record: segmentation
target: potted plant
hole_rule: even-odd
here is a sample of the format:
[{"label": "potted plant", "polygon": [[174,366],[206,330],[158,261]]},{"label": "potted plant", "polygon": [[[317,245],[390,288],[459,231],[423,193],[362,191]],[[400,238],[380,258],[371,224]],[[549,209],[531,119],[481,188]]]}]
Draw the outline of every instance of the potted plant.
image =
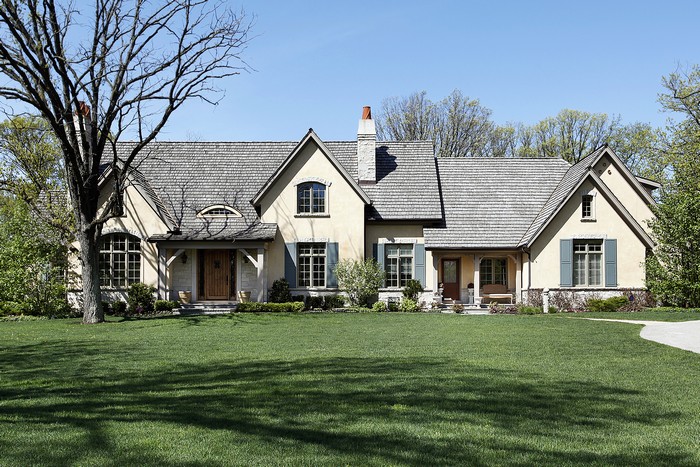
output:
[{"label": "potted plant", "polygon": [[191,300],[192,296],[192,295],[191,291],[179,291],[178,293],[180,301],[183,304],[189,304]]}]

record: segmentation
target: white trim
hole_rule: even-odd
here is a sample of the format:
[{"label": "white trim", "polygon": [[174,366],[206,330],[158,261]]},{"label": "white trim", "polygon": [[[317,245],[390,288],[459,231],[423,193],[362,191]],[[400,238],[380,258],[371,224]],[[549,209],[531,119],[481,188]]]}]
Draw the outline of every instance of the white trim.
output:
[{"label": "white trim", "polygon": [[298,238],[294,241],[297,243],[329,243],[331,239],[327,238],[320,238],[309,237],[305,238]]},{"label": "white trim", "polygon": [[311,176],[312,177],[306,177],[294,180],[292,183],[293,186],[297,186],[304,183],[315,182],[320,183],[328,187],[332,186],[332,182],[323,178]]},{"label": "white trim", "polygon": [[[197,218],[227,218],[231,217],[236,218],[241,218],[242,214],[237,210],[227,205],[219,204],[215,205],[212,205],[202,209],[197,214]],[[223,209],[229,212],[226,214],[209,214],[207,212],[215,209]]]},{"label": "white trim", "polygon": [[414,245],[419,243],[418,238],[400,237],[394,237],[392,238],[378,238],[378,243],[381,244],[414,244]]},{"label": "white trim", "polygon": [[128,234],[138,238],[142,241],[147,241],[147,237],[146,237],[140,232],[129,229],[117,226],[113,226],[115,227],[111,227],[103,229],[100,235],[103,236],[115,234]]}]

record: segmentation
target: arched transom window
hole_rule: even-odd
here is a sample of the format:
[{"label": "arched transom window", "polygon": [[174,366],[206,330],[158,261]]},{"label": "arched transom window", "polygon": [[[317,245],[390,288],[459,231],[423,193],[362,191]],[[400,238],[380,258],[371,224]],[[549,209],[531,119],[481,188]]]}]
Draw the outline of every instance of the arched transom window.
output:
[{"label": "arched transom window", "polygon": [[101,238],[99,258],[100,280],[100,285],[107,288],[122,289],[127,287],[131,284],[141,282],[141,250],[140,239],[132,235],[121,233],[106,235]]},{"label": "arched transom window", "polygon": [[242,217],[239,211],[229,206],[223,205],[215,205],[206,208],[200,211],[197,215],[199,217]]},{"label": "arched transom window", "polygon": [[310,182],[298,185],[297,190],[297,212],[300,214],[317,214],[326,213],[326,187],[324,184],[316,182]]}]

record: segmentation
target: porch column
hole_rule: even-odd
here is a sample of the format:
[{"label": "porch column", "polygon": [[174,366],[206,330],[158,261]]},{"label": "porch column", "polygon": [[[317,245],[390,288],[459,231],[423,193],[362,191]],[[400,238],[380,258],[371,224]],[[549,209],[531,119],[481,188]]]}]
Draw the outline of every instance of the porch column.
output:
[{"label": "porch column", "polygon": [[474,286],[474,304],[478,306],[481,305],[480,286],[480,263],[481,257],[475,254],[474,257],[474,276],[473,280]]},{"label": "porch column", "polygon": [[257,248],[257,284],[258,288],[257,301],[262,302],[266,301],[267,297],[267,276],[264,269],[264,258],[265,248]]},{"label": "porch column", "polygon": [[516,297],[515,302],[522,302],[522,253],[518,253],[515,258],[516,266],[516,287],[515,289],[516,293]]},{"label": "porch column", "polygon": [[166,281],[167,265],[166,254],[167,252],[165,248],[158,246],[158,271],[157,294],[160,299],[169,299],[169,297],[166,297]]}]

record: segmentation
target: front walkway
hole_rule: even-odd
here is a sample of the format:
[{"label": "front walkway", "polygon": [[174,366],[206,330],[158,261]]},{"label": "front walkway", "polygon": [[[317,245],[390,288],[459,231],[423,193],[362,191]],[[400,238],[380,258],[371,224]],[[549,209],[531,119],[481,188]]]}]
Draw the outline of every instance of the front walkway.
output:
[{"label": "front walkway", "polygon": [[639,335],[645,339],[697,353],[700,353],[700,320],[679,322],[668,322],[650,321],[632,320],[612,319],[584,318],[589,320],[618,322],[644,325]]}]

